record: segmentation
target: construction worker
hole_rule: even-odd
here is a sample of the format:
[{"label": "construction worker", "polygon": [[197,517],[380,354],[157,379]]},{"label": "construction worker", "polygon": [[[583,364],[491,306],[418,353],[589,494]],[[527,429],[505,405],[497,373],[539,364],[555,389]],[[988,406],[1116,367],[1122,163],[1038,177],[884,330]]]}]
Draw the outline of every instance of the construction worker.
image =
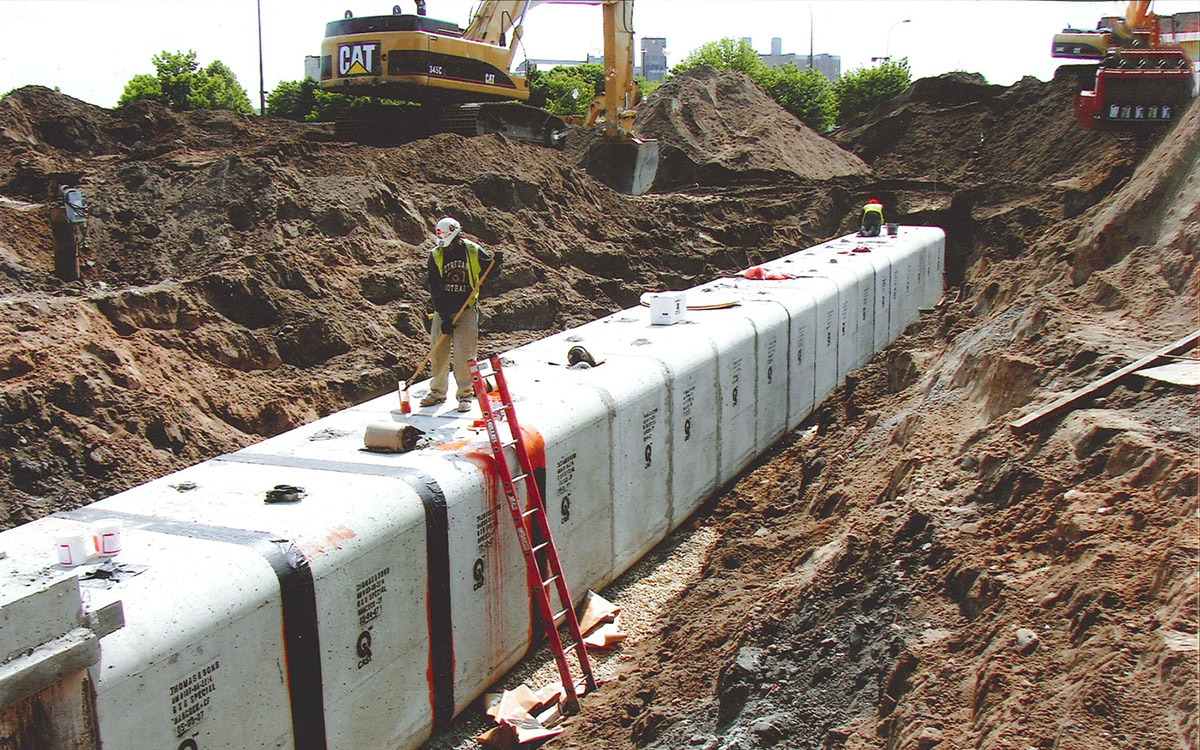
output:
[{"label": "construction worker", "polygon": [[427,288],[431,295],[434,312],[430,332],[432,374],[429,393],[419,402],[422,407],[435,405],[446,400],[451,353],[453,347],[453,370],[457,388],[458,412],[470,411],[473,390],[468,369],[468,361],[475,359],[477,354],[478,320],[477,301],[479,285],[487,269],[497,270],[502,262],[502,255],[498,250],[492,256],[479,245],[461,236],[461,223],[452,217],[443,217],[435,226],[436,247],[429,253],[427,268]]},{"label": "construction worker", "polygon": [[870,237],[876,237],[880,235],[883,224],[883,207],[876,199],[871,198],[863,208],[859,236]]}]

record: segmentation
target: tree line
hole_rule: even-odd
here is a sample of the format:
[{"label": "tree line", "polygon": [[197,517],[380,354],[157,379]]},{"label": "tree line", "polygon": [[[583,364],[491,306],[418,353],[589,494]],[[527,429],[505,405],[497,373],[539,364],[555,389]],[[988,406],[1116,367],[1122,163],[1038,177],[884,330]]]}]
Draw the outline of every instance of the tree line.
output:
[{"label": "tree line", "polygon": [[[866,112],[904,90],[912,80],[907,59],[885,61],[877,66],[856,68],[831,83],[815,69],[800,70],[795,64],[767,67],[747,41],[725,38],[702,45],[671,69],[670,75],[677,75],[703,66],[744,73],[786,110],[817,132],[825,132]],[[218,60],[201,69],[194,51],[172,53],[165,51],[152,58],[156,73],[135,75],[127,84],[117,106],[141,100],[154,100],[176,110],[226,109],[249,115],[254,111],[245,90],[228,67]],[[528,71],[527,80],[531,93],[528,104],[561,116],[583,116],[594,98],[604,93],[604,70],[600,64],[586,64]],[[304,121],[332,121],[346,108],[379,101],[363,97],[350,97],[322,91],[315,80],[282,81],[266,97],[266,114]],[[639,78],[639,86],[644,96],[657,86]],[[383,100],[393,105],[406,103]]]}]

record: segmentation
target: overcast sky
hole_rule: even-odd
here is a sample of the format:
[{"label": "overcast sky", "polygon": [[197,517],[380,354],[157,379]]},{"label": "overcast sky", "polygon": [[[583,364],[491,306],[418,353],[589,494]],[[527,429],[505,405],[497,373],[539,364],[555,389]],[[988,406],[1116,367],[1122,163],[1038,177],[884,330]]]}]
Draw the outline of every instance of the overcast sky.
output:
[{"label": "overcast sky", "polygon": [[[908,57],[915,78],[956,70],[982,72],[991,83],[1010,84],[1027,74],[1048,80],[1058,63],[1049,56],[1052,35],[1067,25],[1092,29],[1102,15],[1124,15],[1125,2],[1065,2],[997,0],[812,0],[638,0],[634,20],[636,35],[668,38],[668,63],[674,65],[698,45],[724,37],[750,37],[756,50],[769,53],[771,37],[782,37],[783,51],[808,55],[811,31],[814,52],[841,55],[843,72],[868,64],[873,56]],[[202,66],[217,58],[231,67],[257,107],[259,71],[256,0],[0,0],[0,94],[24,85],[41,84],[100,106],[114,106],[126,82],[136,73],[153,73],[151,57],[158,52],[195,50]],[[265,87],[269,92],[279,81],[301,79],[304,55],[317,54],[326,22],[339,19],[348,8],[357,16],[389,14],[394,3],[375,0],[261,0]],[[523,59],[580,59],[603,50],[599,7],[547,4],[531,9],[526,20]],[[468,0],[428,0],[429,16],[466,25],[474,4]],[[1196,10],[1196,0],[1155,3],[1159,14]],[[414,0],[400,0],[404,12],[415,12]]]}]

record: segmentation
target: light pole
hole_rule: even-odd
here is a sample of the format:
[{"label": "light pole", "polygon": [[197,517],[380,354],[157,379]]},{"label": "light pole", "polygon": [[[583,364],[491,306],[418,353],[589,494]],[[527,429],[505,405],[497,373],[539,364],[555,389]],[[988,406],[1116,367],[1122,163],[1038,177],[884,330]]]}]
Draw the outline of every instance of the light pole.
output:
[{"label": "light pole", "polygon": [[260,116],[265,116],[265,91],[263,65],[262,25],[261,18],[261,0],[256,0],[258,24],[258,40],[259,52],[260,74]]},{"label": "light pole", "polygon": [[892,25],[892,28],[888,29],[888,38],[887,42],[883,47],[883,54],[882,58],[871,58],[871,62],[875,62],[875,60],[882,60],[886,62],[892,58],[892,32],[896,30],[896,26],[903,24],[912,23],[912,18],[906,18],[903,20],[899,20]]}]

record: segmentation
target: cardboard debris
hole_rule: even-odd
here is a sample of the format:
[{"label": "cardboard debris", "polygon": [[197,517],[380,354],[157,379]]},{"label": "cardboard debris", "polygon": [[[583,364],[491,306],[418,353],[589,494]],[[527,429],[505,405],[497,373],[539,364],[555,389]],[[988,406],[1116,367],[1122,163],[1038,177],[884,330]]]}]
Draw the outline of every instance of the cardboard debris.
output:
[{"label": "cardboard debris", "polygon": [[523,684],[512,690],[505,690],[487,709],[487,714],[498,722],[509,720],[520,720],[552,703],[557,703],[562,690],[561,685],[552,686],[549,692],[544,688],[536,694],[527,685]]},{"label": "cardboard debris", "polygon": [[[543,741],[561,733],[564,728],[555,726],[564,718],[561,703],[567,694],[563,685],[556,682],[534,691],[525,684],[499,694],[490,692],[484,695],[482,702],[485,712],[499,725],[474,738],[485,747],[503,750],[513,750],[526,743]],[[579,622],[581,632],[587,634],[583,642],[590,648],[611,648],[623,641],[628,635],[621,631],[619,615],[620,608],[592,591],[587,591]],[[577,694],[582,695],[585,687],[582,683],[576,686]]]},{"label": "cardboard debris", "polygon": [[560,700],[566,695],[561,683],[554,683],[543,687],[535,692],[525,684],[499,694],[493,693],[485,694],[483,702],[486,712],[499,725],[476,737],[476,740],[488,747],[505,749],[514,748],[522,744],[547,739],[562,732],[563,728],[555,728],[551,726],[561,720]]},{"label": "cardboard debris", "polygon": [[[529,713],[534,714],[543,708],[549,706],[557,706],[560,701],[566,696],[566,692],[560,681],[541,687],[535,694],[537,702],[534,706],[530,708]],[[542,723],[547,723],[544,719]]]},{"label": "cardboard debris", "polygon": [[584,642],[589,649],[604,649],[613,648],[627,638],[626,632],[621,631],[619,617],[612,622],[603,624],[585,637]]},{"label": "cardboard debris", "polygon": [[502,750],[513,750],[522,744],[549,739],[565,731],[565,727],[550,728],[543,726],[535,717],[528,716],[518,721],[506,721],[475,738],[479,742],[486,747]]},{"label": "cardboard debris", "polygon": [[620,607],[608,601],[589,589],[585,598],[582,614],[579,619],[580,631],[585,634],[601,623],[612,621],[620,613]]}]

